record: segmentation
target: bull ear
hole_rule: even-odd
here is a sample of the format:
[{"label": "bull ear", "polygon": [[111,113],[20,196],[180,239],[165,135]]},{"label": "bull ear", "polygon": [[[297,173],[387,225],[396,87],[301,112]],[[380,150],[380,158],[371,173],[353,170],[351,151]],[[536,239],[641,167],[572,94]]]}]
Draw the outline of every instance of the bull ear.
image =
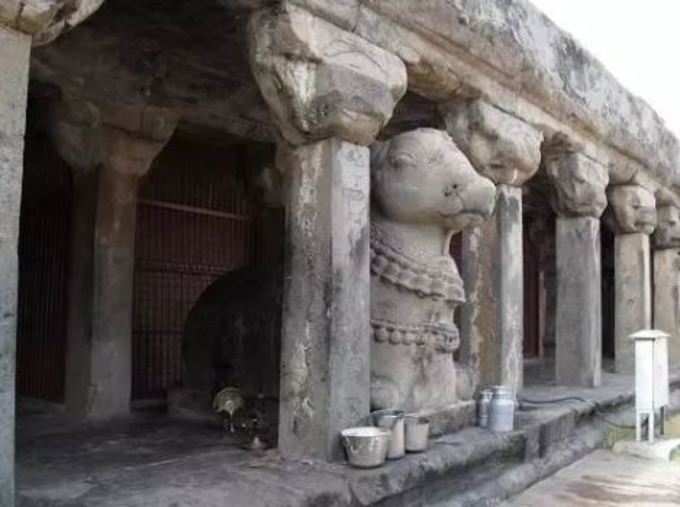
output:
[{"label": "bull ear", "polygon": [[370,162],[371,170],[374,170],[382,166],[387,156],[389,149],[390,141],[380,142],[382,141],[375,141],[370,147]]}]

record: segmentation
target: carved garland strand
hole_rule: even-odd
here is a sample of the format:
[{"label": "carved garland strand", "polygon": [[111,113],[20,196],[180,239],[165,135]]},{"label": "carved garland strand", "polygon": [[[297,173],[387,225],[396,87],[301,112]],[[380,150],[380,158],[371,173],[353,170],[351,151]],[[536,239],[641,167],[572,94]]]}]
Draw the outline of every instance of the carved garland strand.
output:
[{"label": "carved garland strand", "polygon": [[399,287],[415,292],[421,297],[428,297],[461,303],[465,302],[465,298],[462,280],[459,275],[451,270],[452,259],[442,256],[437,262],[441,265],[433,267],[425,265],[405,255],[396,248],[388,244],[384,237],[384,233],[373,224],[371,230],[370,256],[371,260],[371,273]]},{"label": "carved garland strand", "polygon": [[378,343],[388,343],[394,345],[410,345],[415,344],[419,346],[432,345],[436,351],[446,353],[451,353],[458,349],[459,345],[459,335],[456,327],[440,323],[432,323],[413,325],[396,323],[391,321],[371,319],[372,336],[373,340]]}]

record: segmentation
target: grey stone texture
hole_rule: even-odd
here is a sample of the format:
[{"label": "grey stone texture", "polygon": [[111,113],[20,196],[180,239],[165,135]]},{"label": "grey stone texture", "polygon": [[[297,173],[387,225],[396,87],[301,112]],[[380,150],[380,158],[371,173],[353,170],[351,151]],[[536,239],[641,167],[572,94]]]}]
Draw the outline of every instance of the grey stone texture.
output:
[{"label": "grey stone texture", "polygon": [[653,241],[655,249],[674,248],[680,248],[680,208],[672,205],[661,205],[657,207],[657,226],[653,236]]},{"label": "grey stone texture", "polygon": [[74,171],[73,177],[72,196],[71,235],[68,288],[69,306],[65,371],[65,407],[68,413],[83,417],[88,414],[90,403],[90,387],[93,383],[92,365],[90,359],[93,343],[92,339],[94,299],[94,240],[98,199],[99,175],[94,169],[89,173]]},{"label": "grey stone texture", "polygon": [[607,205],[606,187],[609,182],[609,176],[606,168],[573,147],[570,142],[558,137],[543,148],[544,162],[547,174],[553,185],[554,192],[552,202],[553,207],[556,213],[561,216],[588,216],[598,218],[602,215]]},{"label": "grey stone texture", "polygon": [[282,322],[280,418],[279,427],[279,450],[286,457],[311,456],[326,459],[341,459],[339,431],[355,425],[369,413],[370,349],[369,311],[369,149],[333,138],[296,148],[279,146],[279,167],[285,170],[287,179],[287,237],[285,243],[284,293]]},{"label": "grey stone texture", "polygon": [[0,22],[0,129],[0,364],[0,505],[10,507],[14,505],[15,411],[16,333],[18,274],[18,244],[23,166],[23,157],[30,48],[30,38],[20,33],[5,29]]},{"label": "grey stone texture", "polygon": [[557,217],[556,222],[556,254],[557,298],[556,333],[556,379],[558,384],[591,387],[599,386],[601,382],[602,331],[601,302],[601,265],[600,220],[589,216],[581,217]]},{"label": "grey stone texture", "polygon": [[523,370],[524,294],[523,259],[522,188],[501,184],[497,188],[497,196],[495,220],[498,231],[498,247],[495,251],[495,266],[494,281],[496,295],[498,299],[497,334],[501,339],[500,362],[497,366],[499,374],[499,383],[511,387],[514,393],[520,392],[523,382]]},{"label": "grey stone texture", "polygon": [[447,130],[460,148],[470,160],[476,170],[496,183],[515,186],[520,186],[535,174],[539,167],[541,156],[540,146],[543,140],[543,134],[525,122],[487,103],[477,99],[449,103],[441,108]]},{"label": "grey stone texture", "polygon": [[628,337],[637,331],[650,328],[652,323],[652,297],[650,249],[650,242],[649,235],[642,232],[636,233],[620,234],[615,237],[615,367],[617,372],[624,373],[633,373],[635,368],[634,351],[634,342]]},{"label": "grey stone texture", "polygon": [[385,143],[376,143],[372,149],[371,172],[371,317],[372,337],[371,360],[371,404],[374,409],[397,408],[412,412],[446,408],[457,401],[456,375],[453,354],[459,345],[459,333],[453,321],[454,309],[465,300],[463,284],[454,261],[449,254],[450,236],[467,227],[479,225],[493,210],[495,189],[491,181],[479,175],[445,131],[431,129],[418,129],[395,136]]},{"label": "grey stone texture", "polygon": [[249,28],[251,66],[257,82],[283,137],[290,143],[296,145],[335,136],[360,145],[369,145],[391,117],[394,107],[406,90],[406,70],[401,60],[352,33],[340,29],[300,8],[286,3],[275,9],[264,9],[253,14]]},{"label": "grey stone texture", "polygon": [[523,121],[481,100],[477,99],[451,102],[440,108],[448,131],[457,144],[470,160],[476,170],[496,183],[498,187],[495,219],[498,237],[498,248],[494,248],[493,279],[498,305],[496,309],[497,323],[495,336],[500,339],[500,351],[486,351],[488,356],[498,358],[496,381],[511,386],[516,393],[522,386],[523,356],[522,352],[523,334],[523,265],[522,196],[521,185],[534,175],[540,166],[542,133]]},{"label": "grey stone texture", "polygon": [[608,196],[616,234],[615,243],[615,365],[617,371],[631,374],[634,370],[634,344],[628,337],[638,330],[651,328],[652,322],[652,290],[650,250],[650,236],[657,225],[656,200],[654,194],[648,190],[638,185],[617,185],[608,188]]},{"label": "grey stone texture", "polygon": [[0,5],[0,24],[17,31],[23,32],[32,36],[34,45],[46,44],[54,40],[61,34],[73,28],[92,14],[103,4],[104,0],[4,0]]},{"label": "grey stone texture", "polygon": [[131,334],[133,273],[137,191],[139,178],[147,172],[156,156],[172,134],[176,120],[173,116],[152,108],[104,110],[87,102],[66,100],[53,105],[50,116],[50,133],[59,153],[71,166],[73,174],[73,193],[72,236],[69,289],[70,306],[66,363],[65,407],[70,414],[82,417],[105,418],[127,414],[129,410],[132,368]]},{"label": "grey stone texture", "polygon": [[656,201],[654,194],[643,187],[636,185],[616,185],[608,188],[607,192],[609,204],[612,211],[615,231],[620,234],[637,233],[652,234],[657,224]]},{"label": "grey stone texture", "polygon": [[610,168],[612,178],[622,182],[638,171],[652,173],[661,183],[680,183],[680,144],[649,105],[628,91],[585,49],[570,35],[561,29],[527,0],[509,2],[502,0],[453,2],[449,0],[433,0],[426,3],[407,0],[378,0],[363,2],[356,0],[360,5],[355,31],[370,41],[395,53],[405,61],[409,72],[409,86],[423,95],[442,101],[454,95],[478,96],[532,124],[544,126],[544,132],[566,131],[588,146],[587,151],[600,153],[614,162]]}]

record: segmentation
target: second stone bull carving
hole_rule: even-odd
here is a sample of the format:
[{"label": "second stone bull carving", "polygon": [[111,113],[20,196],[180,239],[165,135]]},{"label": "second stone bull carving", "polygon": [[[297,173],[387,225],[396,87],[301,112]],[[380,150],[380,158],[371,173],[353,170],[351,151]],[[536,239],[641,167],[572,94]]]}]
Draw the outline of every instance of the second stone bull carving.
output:
[{"label": "second stone bull carving", "polygon": [[478,225],[493,212],[496,189],[490,180],[479,175],[446,132],[433,129],[418,129],[396,136],[385,143],[377,143],[372,147],[371,272],[371,318],[372,338],[371,361],[371,404],[374,409],[399,408],[409,411],[429,410],[447,407],[456,402],[456,383],[453,353],[459,346],[459,335],[453,320],[455,308],[465,300],[463,284],[456,265],[449,253],[451,236],[467,227]]}]

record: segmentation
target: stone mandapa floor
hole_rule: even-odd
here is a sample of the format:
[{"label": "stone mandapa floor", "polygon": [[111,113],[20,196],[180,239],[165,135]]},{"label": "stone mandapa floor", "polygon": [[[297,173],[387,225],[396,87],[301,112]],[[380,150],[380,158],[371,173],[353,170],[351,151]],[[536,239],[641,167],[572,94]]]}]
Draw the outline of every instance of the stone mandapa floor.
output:
[{"label": "stone mandapa floor", "polygon": [[[117,507],[128,506],[261,507],[369,505],[406,491],[433,490],[431,481],[438,481],[444,499],[452,479],[477,468],[514,466],[526,459],[528,434],[553,435],[548,430],[569,414],[586,414],[592,409],[586,403],[571,402],[563,406],[548,406],[521,412],[517,419],[518,431],[501,435],[477,428],[471,428],[433,440],[427,453],[411,455],[375,470],[354,470],[343,464],[281,460],[275,450],[256,453],[240,449],[234,439],[220,429],[196,423],[174,421],[161,414],[136,414],[128,419],[104,424],[83,424],[58,414],[36,413],[21,415],[17,422],[17,472],[18,506],[23,507]],[[535,399],[573,395],[597,400],[605,406],[629,402],[632,395],[632,376],[604,374],[604,387],[596,389],[573,389],[557,386],[528,386],[522,394]],[[431,491],[420,491],[418,498],[432,497]],[[470,482],[462,482],[458,491],[467,491]],[[673,377],[676,383],[680,377],[676,371]]]},{"label": "stone mandapa floor", "polygon": [[553,476],[533,486],[513,500],[505,503],[502,507],[535,507],[539,506],[562,507],[651,507],[676,506],[680,505],[680,463],[647,460],[627,455],[619,455],[607,450],[599,450],[563,469]]}]

